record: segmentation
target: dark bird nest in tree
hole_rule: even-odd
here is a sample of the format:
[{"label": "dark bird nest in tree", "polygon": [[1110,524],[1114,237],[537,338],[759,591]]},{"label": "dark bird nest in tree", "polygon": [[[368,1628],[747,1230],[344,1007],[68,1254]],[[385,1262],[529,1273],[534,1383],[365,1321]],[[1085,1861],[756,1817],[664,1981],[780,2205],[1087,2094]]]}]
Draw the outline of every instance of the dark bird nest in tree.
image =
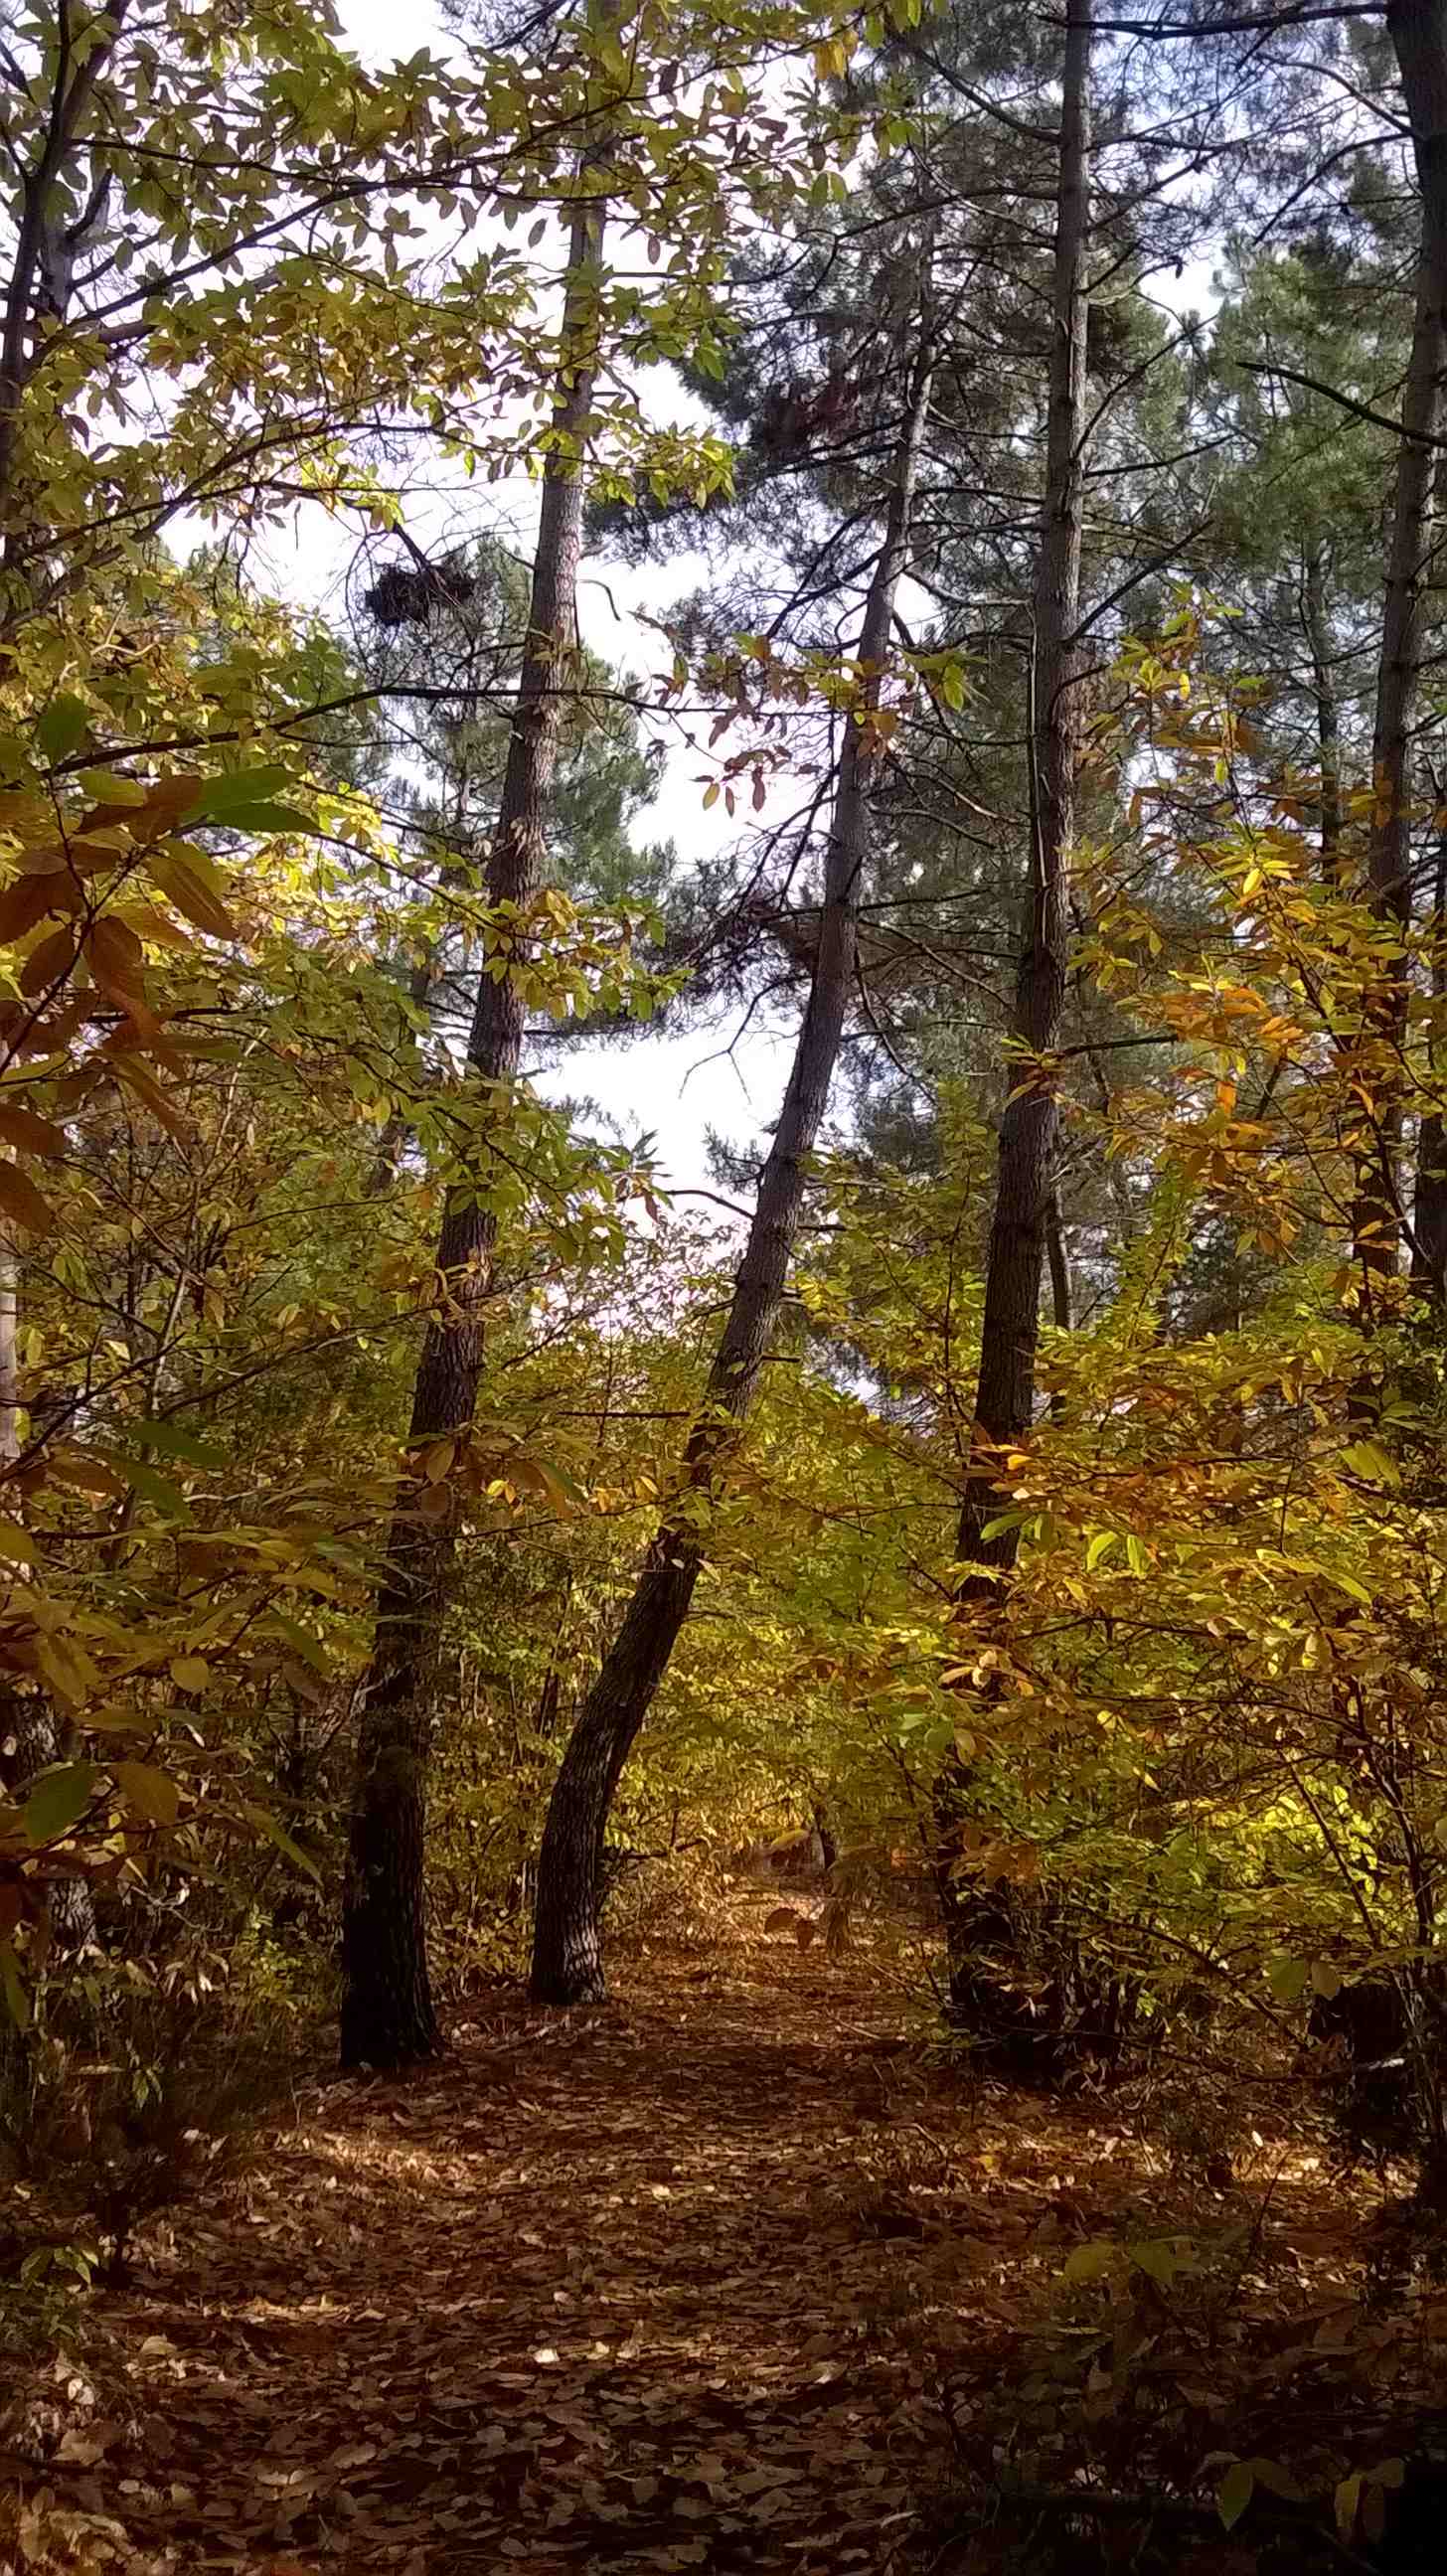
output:
[{"label": "dark bird nest in tree", "polygon": [[363,595],[364,607],[377,625],[389,629],[428,626],[436,609],[462,610],[471,603],[479,587],[478,573],[469,567],[465,554],[458,550],[433,563],[414,547],[414,561],[389,563]]}]

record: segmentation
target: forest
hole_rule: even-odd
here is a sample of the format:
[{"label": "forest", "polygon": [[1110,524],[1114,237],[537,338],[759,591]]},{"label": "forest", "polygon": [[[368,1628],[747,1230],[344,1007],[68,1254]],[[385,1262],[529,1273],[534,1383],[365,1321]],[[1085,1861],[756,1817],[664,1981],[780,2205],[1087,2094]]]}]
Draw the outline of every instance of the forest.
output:
[{"label": "forest", "polygon": [[7,2576],[632,2571],[961,2576],[1439,2568],[1447,2473],[1447,0],[424,0],[407,23],[361,0],[0,0],[0,2570]]}]

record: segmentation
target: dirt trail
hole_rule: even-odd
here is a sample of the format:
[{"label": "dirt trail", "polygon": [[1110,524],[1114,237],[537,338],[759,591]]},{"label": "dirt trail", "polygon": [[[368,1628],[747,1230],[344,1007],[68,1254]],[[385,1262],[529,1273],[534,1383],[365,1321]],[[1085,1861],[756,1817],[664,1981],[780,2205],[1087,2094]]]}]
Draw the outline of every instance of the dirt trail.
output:
[{"label": "dirt trail", "polygon": [[[168,2568],[452,2570],[630,2568],[822,2572],[888,2565],[922,2480],[938,2474],[942,2433],[918,2320],[930,2301],[916,2269],[924,2223],[870,2184],[867,2148],[890,2104],[892,2009],[859,1971],[793,1954],[786,1943],[732,1953],[720,1970],[648,1970],[603,2011],[561,2019],[511,2009],[464,2038],[454,2059],[415,2083],[332,2085],[304,2103],[245,2182],[178,2216],[109,2318],[128,2350],[141,2434],[51,2475],[66,2502],[119,2519],[146,2563]],[[968,2274],[969,2247],[957,2247],[949,2270]]]}]

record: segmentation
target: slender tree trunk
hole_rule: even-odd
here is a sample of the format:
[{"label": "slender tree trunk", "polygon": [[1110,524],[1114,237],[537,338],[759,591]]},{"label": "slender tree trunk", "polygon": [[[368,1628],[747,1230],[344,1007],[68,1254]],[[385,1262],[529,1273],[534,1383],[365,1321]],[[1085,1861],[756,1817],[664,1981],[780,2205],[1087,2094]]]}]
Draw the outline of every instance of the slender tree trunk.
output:
[{"label": "slender tree trunk", "polygon": [[1339,709],[1332,669],[1331,641],[1321,557],[1314,546],[1306,557],[1303,580],[1303,618],[1312,664],[1313,688],[1317,718],[1318,762],[1321,785],[1321,848],[1324,873],[1332,876],[1339,859],[1342,819]]},{"label": "slender tree trunk", "polygon": [[[21,1796],[35,1775],[64,1758],[63,1730],[48,1699],[8,1684],[0,1687],[0,1780],[10,1794]],[[18,1340],[19,1310],[18,1261],[8,1230],[0,1229],[0,1468],[11,1468],[20,1454]],[[97,1929],[91,1889],[82,1879],[56,1877],[47,1883],[47,1911],[57,1949],[70,1954],[95,1942]]]},{"label": "slender tree trunk", "polygon": [[[1030,883],[1012,1029],[1016,1047],[1028,1058],[1048,1054],[1060,1038],[1069,954],[1069,868],[1082,714],[1078,678],[1088,295],[1091,0],[1078,0],[1067,31],[1055,259],[1046,482],[1035,590],[1030,724],[1032,773]],[[959,1527],[960,1560],[1009,1568],[1017,1548],[1013,1531],[985,1541],[982,1530],[1002,1507],[995,1452],[1026,1435],[1033,1417],[1042,1269],[1046,1258],[1058,1131],[1058,1103],[1050,1076],[1028,1080],[1029,1066],[1011,1065],[1013,1092],[1000,1121],[995,1208],[988,1257],[974,1448]]]},{"label": "slender tree trunk", "polygon": [[[1415,1285],[1440,1313],[1447,1308],[1447,1116],[1436,1106],[1422,1113],[1418,1129],[1416,1182],[1413,1215],[1412,1272]],[[1432,992],[1439,1005],[1447,1002],[1447,838],[1439,839],[1433,910],[1434,953],[1432,967]],[[1443,1050],[1433,1039],[1429,1048],[1433,1077],[1440,1087],[1443,1075]]]},{"label": "slender tree trunk", "polygon": [[[1437,441],[1441,437],[1447,381],[1447,9],[1441,0],[1388,0],[1387,26],[1395,51],[1411,132],[1421,203],[1421,227],[1413,340],[1403,400],[1377,684],[1373,751],[1375,810],[1368,857],[1368,898],[1380,922],[1405,935],[1412,920],[1411,849],[1412,733],[1422,671],[1426,602],[1436,548]],[[1378,1104],[1369,1119],[1370,1141],[1362,1154],[1353,1213],[1354,1256],[1361,1273],[1365,1319],[1370,1320],[1383,1283],[1397,1272],[1402,1229],[1398,1166],[1404,1111],[1403,1055],[1407,1022],[1407,978],[1400,964],[1388,964],[1365,1001],[1366,1043],[1372,1057],[1364,1086]]]},{"label": "slender tree trunk", "polygon": [[[964,1573],[959,1598],[966,1615],[991,1611],[1018,1552],[1014,1528],[984,1534],[1008,1504],[999,1453],[1028,1437],[1033,1419],[1042,1279],[1050,1242],[1059,1118],[1053,1075],[1030,1064],[1059,1043],[1069,958],[1069,870],[1082,716],[1078,684],[1090,210],[1090,86],[1093,0],[1075,0],[1065,41],[1056,228],[1046,476],[1035,587],[1030,709],[1031,871],[1011,1036],[1026,1062],[1010,1064],[1012,1091],[1001,1118],[974,1425],[956,1548]],[[952,2012],[965,2025],[979,2020],[981,1976],[995,1994],[999,1984],[982,1966],[982,1952],[1008,1951],[1014,1942],[1009,1894],[984,1894],[960,1873],[961,1842],[970,1802],[969,1770],[952,1756],[936,1791],[936,1873],[946,1933]]]},{"label": "slender tree trunk", "polygon": [[[74,0],[55,0],[46,136],[32,168],[14,171],[15,229],[9,274],[0,306],[0,521],[8,559],[23,561],[36,550],[41,532],[31,524],[27,498],[16,489],[16,462],[23,399],[43,353],[44,341],[35,324],[42,303],[57,322],[66,320],[75,265],[104,225],[110,190],[106,177],[86,187],[85,145],[78,140],[122,32],[128,0],[110,0],[106,11],[78,15]],[[68,220],[67,181],[82,197],[81,211]]]},{"label": "slender tree trunk", "polygon": [[[345,2065],[396,2066],[435,2054],[440,2040],[428,1970],[424,1909],[425,1795],[437,1647],[456,1554],[456,1516],[449,1499],[437,1521],[422,1517],[420,1479],[394,1516],[362,1703],[342,1934],[341,2055]],[[594,399],[604,208],[597,155],[583,164],[571,236],[563,320],[563,359],[552,420],[558,439],[546,462],[526,643],[512,723],[503,791],[486,877],[489,904],[527,906],[542,879],[547,799],[556,766],[562,708],[560,669],[572,647],[584,497],[578,458]],[[435,1256],[444,1289],[424,1342],[415,1384],[409,1438],[414,1446],[468,1428],[474,1413],[484,1349],[484,1312],[492,1281],[496,1220],[465,1188],[452,1191]],[[468,1063],[482,1082],[503,1090],[515,1077],[521,1054],[525,1013],[516,981],[482,972],[468,1047]]]},{"label": "slender tree trunk", "polygon": [[846,721],[832,814],[824,894],[810,988],[787,1087],[727,1317],[683,1463],[683,1509],[676,1508],[654,1535],[625,1615],[580,1711],[555,1784],[540,1851],[531,1987],[534,2000],[559,2007],[600,1998],[605,1990],[600,1934],[600,1864],[606,1823],[617,1781],[667,1668],[705,1560],[704,1518],[710,1487],[725,1465],[753,1401],[781,1309],[806,1186],[806,1168],[827,1104],[855,967],[859,886],[868,855],[875,742],[868,718],[876,707],[888,652],[896,590],[908,556],[914,487],[930,395],[932,357],[927,344],[920,352],[899,447],[883,542],[874,568],[860,635],[860,709]]},{"label": "slender tree trunk", "polygon": [[[1052,1188],[1046,1219],[1048,1268],[1050,1281],[1052,1322],[1057,1331],[1068,1333],[1073,1329],[1073,1279],[1058,1190]],[[1053,1419],[1064,1420],[1068,1413],[1068,1398],[1058,1389],[1051,1399],[1051,1411]]]}]

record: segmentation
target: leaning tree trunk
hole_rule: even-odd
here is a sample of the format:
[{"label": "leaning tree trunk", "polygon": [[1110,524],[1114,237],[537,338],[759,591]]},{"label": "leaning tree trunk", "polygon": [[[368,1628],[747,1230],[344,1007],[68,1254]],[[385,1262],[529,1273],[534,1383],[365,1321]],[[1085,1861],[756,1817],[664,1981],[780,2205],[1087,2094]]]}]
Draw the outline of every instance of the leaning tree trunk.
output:
[{"label": "leaning tree trunk", "polygon": [[[1001,1454],[1028,1436],[1034,1413],[1041,1290],[1053,1212],[1059,1115],[1053,1074],[1039,1062],[1057,1045],[1063,1016],[1069,955],[1069,870],[1081,728],[1079,625],[1087,381],[1091,22],[1093,0],[1076,0],[1066,32],[1055,245],[1046,476],[1035,587],[1030,706],[1030,878],[1012,1029],[1021,1062],[1010,1062],[1012,1092],[1001,1117],[974,1423],[956,1544],[963,1572],[958,1599],[967,1616],[998,1608],[1002,1583],[1015,1562],[1019,1533],[1011,1526],[985,1534],[1009,1504]],[[1012,1936],[1008,1897],[982,1899],[959,1874],[961,1835],[969,1804],[969,1771],[952,1756],[936,1791],[937,1879],[945,1927],[952,2013],[965,2025],[979,2020],[982,1997],[983,1953],[1010,1949]]]},{"label": "leaning tree trunk", "polygon": [[[1396,53],[1422,204],[1413,340],[1403,400],[1377,684],[1373,749],[1375,812],[1368,857],[1368,900],[1379,922],[1405,937],[1412,921],[1411,842],[1412,732],[1422,673],[1427,593],[1437,541],[1437,459],[1447,386],[1447,9],[1441,0],[1388,0],[1387,26]],[[1364,1067],[1364,1089],[1377,1103],[1359,1159],[1353,1216],[1353,1249],[1361,1280],[1364,1322],[1373,1320],[1384,1284],[1397,1273],[1403,1227],[1399,1164],[1405,1105],[1401,1069],[1407,1026],[1408,989],[1404,967],[1389,962],[1364,1000],[1364,1039],[1372,1061]]]},{"label": "leaning tree trunk", "polygon": [[883,540],[873,573],[860,634],[858,700],[846,723],[834,799],[817,949],[791,1072],[722,1335],[682,1464],[683,1507],[668,1515],[652,1540],[629,1605],[579,1714],[555,1784],[540,1849],[531,1984],[533,2000],[558,2007],[599,1999],[605,1990],[600,1933],[600,1866],[605,1826],[617,1782],[672,1656],[705,1560],[704,1516],[709,1492],[751,1407],[781,1309],[806,1186],[806,1168],[827,1104],[855,968],[859,886],[868,855],[876,739],[870,720],[878,702],[899,579],[907,561],[915,479],[930,396],[932,360],[927,343],[921,351],[899,445]]},{"label": "leaning tree trunk", "polygon": [[[394,1515],[362,1703],[343,1917],[341,2053],[345,2065],[396,2066],[435,2054],[439,2036],[429,1977],[424,1913],[425,1799],[436,1653],[456,1552],[455,1510],[434,1523],[420,1516],[421,1482]],[[562,707],[559,670],[572,645],[583,504],[579,453],[594,398],[604,199],[584,193],[574,214],[566,281],[560,374],[544,481],[528,623],[498,820],[486,872],[488,904],[526,907],[542,879],[546,803],[557,761]],[[451,1193],[441,1227],[435,1265],[445,1285],[418,1364],[409,1435],[413,1447],[468,1428],[474,1413],[484,1349],[484,1311],[492,1280],[497,1218],[461,1187]],[[502,1088],[514,1079],[521,1056],[525,1012],[515,979],[481,973],[467,1054],[480,1081]],[[596,185],[597,156],[588,156],[579,179],[584,192]]]}]

